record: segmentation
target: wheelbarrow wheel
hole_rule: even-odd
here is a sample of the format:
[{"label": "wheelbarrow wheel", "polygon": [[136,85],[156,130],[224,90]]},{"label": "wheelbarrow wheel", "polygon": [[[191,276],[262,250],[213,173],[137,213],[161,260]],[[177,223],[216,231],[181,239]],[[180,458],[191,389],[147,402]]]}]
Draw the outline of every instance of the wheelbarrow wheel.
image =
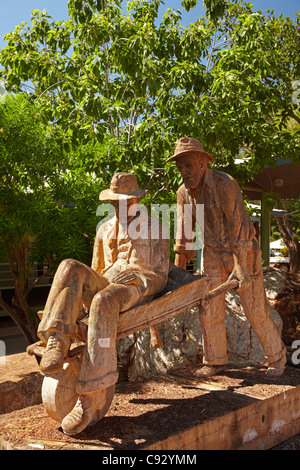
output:
[{"label": "wheelbarrow wheel", "polygon": [[[81,362],[79,358],[76,359],[64,364],[62,371],[52,376],[45,376],[42,385],[42,400],[47,413],[51,418],[60,423],[61,423],[65,416],[71,412],[77,402],[78,394],[76,391],[76,385],[80,374]],[[96,412],[91,425],[103,418],[107,412],[113,399],[115,391],[115,384],[102,391],[105,396],[101,402],[100,408]]]}]

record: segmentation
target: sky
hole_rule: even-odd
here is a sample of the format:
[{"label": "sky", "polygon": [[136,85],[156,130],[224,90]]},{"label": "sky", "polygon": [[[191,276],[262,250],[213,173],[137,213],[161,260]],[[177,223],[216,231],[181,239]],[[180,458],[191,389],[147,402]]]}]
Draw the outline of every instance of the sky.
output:
[{"label": "sky", "polygon": [[[4,48],[5,44],[3,38],[6,33],[14,30],[16,25],[20,24],[23,21],[30,23],[31,13],[32,9],[46,10],[51,17],[55,20],[62,20],[68,18],[68,0],[0,0],[0,48]],[[264,12],[268,9],[275,9],[275,15],[278,16],[283,13],[284,15],[293,17],[300,9],[300,0],[251,0],[254,7],[254,11],[262,10]],[[182,24],[185,25],[195,20],[205,13],[202,0],[199,0],[198,6],[188,13],[184,12]],[[165,0],[165,9],[170,8],[177,8],[182,9],[181,4],[181,0]]]}]

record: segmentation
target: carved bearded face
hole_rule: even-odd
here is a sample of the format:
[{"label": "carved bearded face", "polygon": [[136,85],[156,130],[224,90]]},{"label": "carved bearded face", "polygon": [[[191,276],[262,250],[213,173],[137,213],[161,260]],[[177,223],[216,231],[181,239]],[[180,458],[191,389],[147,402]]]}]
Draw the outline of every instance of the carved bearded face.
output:
[{"label": "carved bearded face", "polygon": [[182,175],[184,184],[188,190],[197,188],[200,184],[204,175],[205,171],[207,167],[207,161],[204,157],[199,158],[199,154],[191,153],[187,154],[176,160],[176,165]]}]

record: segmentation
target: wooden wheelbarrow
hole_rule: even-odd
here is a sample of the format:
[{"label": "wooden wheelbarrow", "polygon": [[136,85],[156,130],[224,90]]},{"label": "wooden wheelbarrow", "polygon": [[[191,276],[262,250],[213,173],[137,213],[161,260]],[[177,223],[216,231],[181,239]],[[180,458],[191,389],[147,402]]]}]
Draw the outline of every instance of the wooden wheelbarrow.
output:
[{"label": "wooden wheelbarrow", "polygon": [[[150,327],[151,343],[153,347],[160,347],[161,345],[156,325],[161,322],[174,317],[183,312],[197,306],[205,307],[211,298],[237,286],[238,282],[234,280],[228,281],[210,292],[211,281],[206,275],[196,275],[179,268],[172,266],[170,270],[167,286],[158,296],[148,303],[137,306],[119,315],[117,331],[117,340],[143,329]],[[63,368],[59,373],[52,376],[45,376],[42,385],[42,401],[49,416],[61,424],[63,419],[75,406],[78,396],[76,390],[76,384],[79,378],[82,360],[82,355],[87,337],[87,324],[81,321],[78,322],[79,330],[78,336],[81,344],[75,343],[71,347],[65,361]],[[115,384],[104,390],[105,397],[101,402],[101,406],[97,411],[91,424],[103,418],[111,405],[115,392]],[[28,347],[27,351],[29,355],[43,356],[46,347],[40,342]]]}]

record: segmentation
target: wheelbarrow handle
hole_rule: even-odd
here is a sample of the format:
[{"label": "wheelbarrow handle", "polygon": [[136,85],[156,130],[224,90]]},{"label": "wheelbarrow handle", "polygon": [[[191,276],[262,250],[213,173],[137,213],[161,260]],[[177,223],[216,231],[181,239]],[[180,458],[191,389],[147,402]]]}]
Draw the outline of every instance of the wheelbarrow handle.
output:
[{"label": "wheelbarrow handle", "polygon": [[233,289],[239,286],[239,283],[237,279],[230,279],[232,280],[228,280],[214,289],[209,292],[205,299],[205,300],[209,300],[231,289]]}]

